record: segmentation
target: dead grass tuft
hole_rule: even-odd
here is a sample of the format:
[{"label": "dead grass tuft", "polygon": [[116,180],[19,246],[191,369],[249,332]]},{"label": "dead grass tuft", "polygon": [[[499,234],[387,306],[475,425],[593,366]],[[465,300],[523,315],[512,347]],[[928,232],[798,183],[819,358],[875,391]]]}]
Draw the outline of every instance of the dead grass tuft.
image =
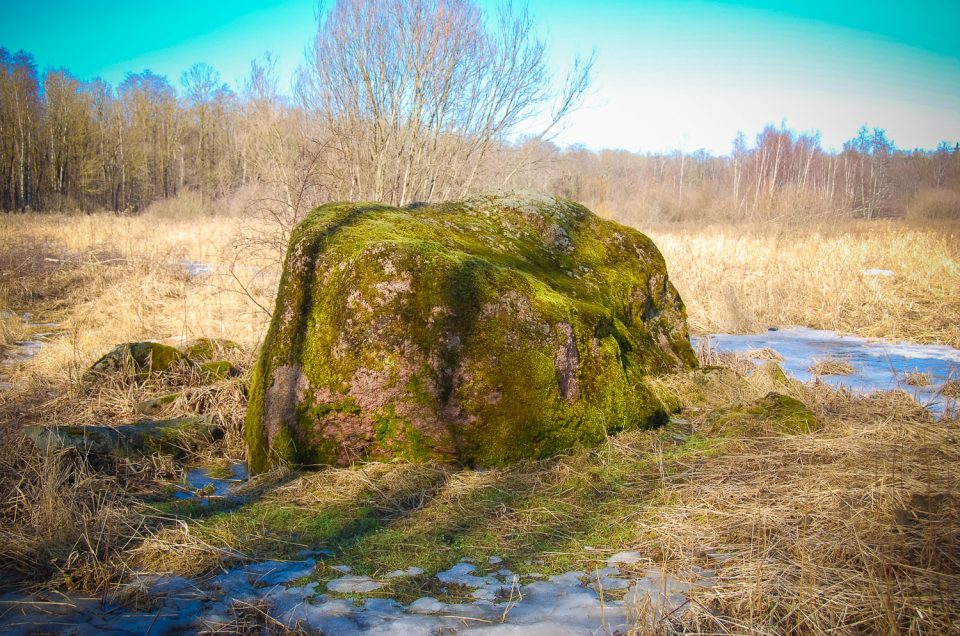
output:
[{"label": "dead grass tuft", "polygon": [[932,381],[932,376],[929,374],[921,372],[908,372],[903,377],[904,384],[911,386],[922,387],[929,386]]},{"label": "dead grass tuft", "polygon": [[778,352],[768,347],[763,347],[765,348],[751,349],[745,352],[745,356],[753,360],[776,361],[778,362],[784,359]]},{"label": "dead grass tuft", "polygon": [[849,375],[853,374],[855,370],[852,364],[848,361],[836,359],[826,359],[815,362],[809,369],[809,372],[815,375]]},{"label": "dead grass tuft", "polygon": [[297,636],[311,634],[296,626],[289,626],[271,616],[271,605],[265,601],[250,602],[237,600],[233,602],[230,608],[232,615],[232,619],[224,622],[205,621],[203,629],[198,632],[202,635],[207,636],[269,636],[288,635]]},{"label": "dead grass tuft", "polygon": [[942,396],[950,398],[960,398],[960,380],[947,380],[941,388],[939,392]]},{"label": "dead grass tuft", "polygon": [[7,574],[0,586],[15,586],[21,583],[43,581],[72,590],[99,591],[116,581],[118,571],[122,571],[120,556],[127,543],[140,532],[137,515],[131,513],[123,486],[135,476],[118,471],[112,476],[93,470],[85,458],[71,452],[32,452],[30,442],[6,429],[0,450],[0,568]]},{"label": "dead grass tuft", "polygon": [[702,336],[698,342],[695,351],[700,365],[706,367],[714,366],[730,368],[744,375],[751,373],[756,367],[749,356],[725,351],[721,351],[714,347],[708,336]]}]

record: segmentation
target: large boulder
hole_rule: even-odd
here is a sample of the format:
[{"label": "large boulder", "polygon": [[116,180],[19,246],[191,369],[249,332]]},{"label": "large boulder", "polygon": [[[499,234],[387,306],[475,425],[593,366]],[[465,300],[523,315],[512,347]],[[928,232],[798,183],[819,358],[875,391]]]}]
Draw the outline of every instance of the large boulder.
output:
[{"label": "large boulder", "polygon": [[456,460],[469,465],[501,466],[517,459],[546,457],[573,446],[599,444],[609,433],[661,424],[668,418],[666,407],[645,380],[652,375],[697,366],[688,338],[684,306],[668,278],[663,258],[649,238],[639,232],[602,219],[574,202],[529,193],[402,208],[352,203],[329,204],[312,211],[292,233],[272,320],[252,381],[245,431],[251,469],[257,473],[279,463],[344,465],[361,460]]}]

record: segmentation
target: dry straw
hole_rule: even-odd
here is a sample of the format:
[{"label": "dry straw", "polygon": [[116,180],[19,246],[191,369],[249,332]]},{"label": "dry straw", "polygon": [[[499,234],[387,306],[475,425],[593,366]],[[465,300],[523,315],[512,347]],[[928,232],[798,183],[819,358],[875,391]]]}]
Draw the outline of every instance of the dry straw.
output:
[{"label": "dry straw", "polygon": [[[296,475],[281,471],[252,480],[246,492],[301,510],[352,500],[362,491],[380,519],[405,523],[445,507],[488,515],[510,536],[563,531],[589,510],[544,504],[541,509],[469,508],[472,496],[487,489],[508,488],[548,494],[559,504],[573,500],[566,480],[587,470],[614,470],[641,456],[651,470],[628,477],[637,508],[608,521],[634,538],[619,549],[637,549],[647,557],[643,565],[681,576],[695,565],[716,571],[716,586],[696,589],[685,609],[651,623],[639,616],[634,631],[755,634],[954,633],[960,623],[960,428],[955,418],[935,421],[902,391],[861,398],[820,385],[804,387],[783,380],[770,351],[737,356],[717,352],[705,338],[697,351],[703,365],[717,366],[707,386],[691,385],[688,377],[663,381],[688,398],[689,434],[703,434],[710,410],[756,399],[771,391],[786,392],[808,404],[825,425],[815,434],[750,436],[723,440],[708,453],[667,454],[659,432],[619,435],[599,450],[497,471],[456,471],[447,467],[382,464]],[[60,323],[60,331],[34,360],[13,371],[16,389],[0,394],[0,565],[10,575],[6,580],[102,591],[125,578],[131,567],[183,572],[209,571],[243,557],[236,549],[254,550],[263,537],[202,533],[136,502],[137,495],[179,478],[181,468],[164,461],[120,462],[105,467],[69,453],[31,452],[15,427],[28,423],[110,423],[136,419],[139,402],[177,392],[162,414],[211,413],[228,425],[228,439],[209,453],[240,458],[239,428],[244,412],[242,379],[207,385],[185,368],[164,379],[90,387],[81,380],[84,369],[118,342],[150,338],[176,343],[200,336],[227,337],[242,344],[237,366],[250,366],[266,321],[261,307],[272,306],[273,285],[255,272],[265,263],[225,251],[240,227],[235,219],[95,216],[28,216],[0,219],[0,284],[7,307],[32,309]],[[877,336],[960,345],[957,227],[881,223],[781,229],[769,226],[658,229],[652,233],[688,306],[694,332],[751,331],[771,325],[801,324]],[[266,606],[237,607],[233,623],[208,626],[211,632],[277,629]],[[206,277],[190,278],[179,264],[184,257],[220,267]],[[18,339],[18,322],[7,317],[0,338]],[[864,275],[870,267],[895,270],[893,278]],[[223,269],[239,256],[234,272],[251,272],[239,280]],[[955,379],[939,392],[957,392]]]}]

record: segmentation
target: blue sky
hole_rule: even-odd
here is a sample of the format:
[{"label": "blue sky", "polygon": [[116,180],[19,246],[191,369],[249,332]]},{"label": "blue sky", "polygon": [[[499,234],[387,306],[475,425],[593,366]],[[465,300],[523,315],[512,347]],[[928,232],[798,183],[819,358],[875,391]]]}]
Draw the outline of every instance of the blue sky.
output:
[{"label": "blue sky", "polygon": [[[595,80],[586,106],[575,114],[557,141],[644,151],[703,148],[718,154],[728,152],[737,129],[752,137],[767,123],[784,123],[797,130],[820,130],[824,146],[838,148],[862,124],[883,127],[900,147],[934,147],[939,140],[960,141],[960,40],[954,32],[960,21],[960,2],[953,0],[796,2],[747,0],[667,2],[653,1],[576,2],[563,0],[530,0],[530,7],[551,47],[553,64],[558,75],[576,53],[598,52]],[[65,66],[82,78],[100,77],[117,84],[127,72],[149,68],[176,83],[181,72],[199,60],[215,66],[230,84],[240,83],[252,58],[270,49],[277,57],[284,82],[291,76],[316,25],[314,0],[235,0],[228,2],[169,0],[163,4],[118,2],[33,1],[6,4],[0,24],[0,46],[33,52],[41,66]]]}]

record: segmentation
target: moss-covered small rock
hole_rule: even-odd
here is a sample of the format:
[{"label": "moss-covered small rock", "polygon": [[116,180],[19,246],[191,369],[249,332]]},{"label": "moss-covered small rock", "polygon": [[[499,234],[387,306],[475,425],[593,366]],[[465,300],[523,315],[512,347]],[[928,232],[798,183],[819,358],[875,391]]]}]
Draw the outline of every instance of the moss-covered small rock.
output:
[{"label": "moss-covered small rock", "polygon": [[187,356],[176,348],[156,342],[146,341],[120,344],[94,363],[90,369],[87,375],[107,375],[121,373],[130,374],[140,381],[151,375],[162,373],[178,364],[187,360]]},{"label": "moss-covered small rock", "polygon": [[664,423],[669,410],[645,381],[652,375],[695,367],[682,301],[668,279],[663,258],[650,239],[639,232],[599,218],[580,205],[561,199],[528,194],[496,196],[400,209],[374,204],[330,204],[312,211],[293,232],[270,327],[253,375],[245,431],[252,471],[262,471],[277,463],[344,464],[366,459],[455,460],[474,465],[501,465],[523,458],[541,458],[574,446],[598,444],[609,433]]},{"label": "moss-covered small rock", "polygon": [[180,394],[178,393],[172,393],[161,396],[141,401],[135,407],[136,412],[143,415],[155,415],[160,412],[168,405],[176,401]]},{"label": "moss-covered small rock", "polygon": [[240,346],[235,342],[227,339],[203,338],[190,341],[183,349],[184,354],[195,362],[211,362],[221,360],[228,357],[239,350]]},{"label": "moss-covered small rock", "polygon": [[760,437],[774,435],[790,435],[809,434],[822,428],[822,423],[803,402],[795,398],[771,391],[764,397],[752,402],[718,410],[708,416],[709,432],[714,435],[721,435],[733,437]]},{"label": "moss-covered small rock", "polygon": [[211,416],[192,416],[165,420],[149,421],[113,426],[28,426],[23,429],[24,434],[33,441],[38,448],[52,450],[72,448],[97,455],[128,457],[141,455],[162,454],[182,455],[188,452],[203,450],[214,440],[223,437],[223,430]]},{"label": "moss-covered small rock", "polygon": [[240,372],[231,365],[229,361],[220,360],[216,361],[203,362],[199,364],[200,371],[206,382],[215,382],[224,380],[228,378],[237,376]]}]

